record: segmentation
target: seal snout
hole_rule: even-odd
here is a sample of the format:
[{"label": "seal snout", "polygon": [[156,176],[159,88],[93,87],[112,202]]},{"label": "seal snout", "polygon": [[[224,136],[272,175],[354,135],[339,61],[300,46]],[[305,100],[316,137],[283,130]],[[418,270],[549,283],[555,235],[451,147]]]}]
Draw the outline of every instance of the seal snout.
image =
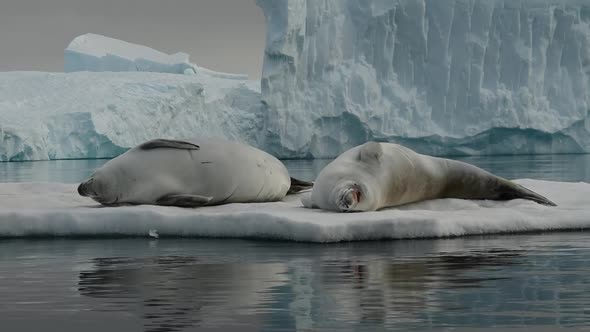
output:
[{"label": "seal snout", "polygon": [[88,181],[83,182],[78,186],[77,190],[79,194],[80,195],[86,197],[96,196],[96,193],[91,190],[90,188],[93,181],[92,177],[91,179],[87,180]]}]

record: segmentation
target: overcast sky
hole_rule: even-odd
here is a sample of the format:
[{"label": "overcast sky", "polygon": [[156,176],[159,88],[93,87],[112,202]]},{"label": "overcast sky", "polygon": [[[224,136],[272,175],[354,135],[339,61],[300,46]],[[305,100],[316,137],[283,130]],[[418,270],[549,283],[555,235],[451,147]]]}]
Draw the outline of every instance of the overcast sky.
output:
[{"label": "overcast sky", "polygon": [[265,37],[265,20],[261,9],[257,7],[254,0],[0,0],[0,71],[24,70],[63,71],[63,50],[74,37],[91,32],[148,46],[167,53],[182,51],[190,54],[192,63],[214,70],[247,74],[252,78],[260,78]]}]

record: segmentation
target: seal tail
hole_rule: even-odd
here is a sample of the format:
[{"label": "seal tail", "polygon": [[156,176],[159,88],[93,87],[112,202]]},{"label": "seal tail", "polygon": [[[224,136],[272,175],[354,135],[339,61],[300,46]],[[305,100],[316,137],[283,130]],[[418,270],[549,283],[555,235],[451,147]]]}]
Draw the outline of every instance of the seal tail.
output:
[{"label": "seal tail", "polygon": [[295,194],[312,188],[314,184],[313,182],[309,182],[296,179],[292,177],[289,179],[291,180],[291,184],[287,194]]},{"label": "seal tail", "polygon": [[500,200],[506,200],[517,199],[517,198],[530,200],[535,202],[539,204],[550,206],[558,206],[556,204],[545,197],[525,187],[515,183],[510,182],[511,186],[511,190],[506,190],[502,192],[498,198]]}]

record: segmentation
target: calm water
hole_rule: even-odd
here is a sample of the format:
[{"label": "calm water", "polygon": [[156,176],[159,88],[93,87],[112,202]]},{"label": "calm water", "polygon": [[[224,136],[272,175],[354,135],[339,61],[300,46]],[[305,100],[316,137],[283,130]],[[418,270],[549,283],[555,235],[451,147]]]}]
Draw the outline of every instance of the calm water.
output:
[{"label": "calm water", "polygon": [[[391,330],[506,331],[530,329],[546,332],[558,327],[564,330],[587,330],[590,323],[590,232],[557,232],[544,234],[473,236],[465,238],[321,244],[219,239],[86,239],[0,240],[0,331],[196,331]],[[533,178],[566,181],[590,181],[590,155],[564,155],[556,156],[486,157],[462,159],[509,178]],[[78,182],[105,161],[80,161],[0,163],[0,182],[45,181]],[[293,176],[311,180],[328,161],[286,161]]]}]

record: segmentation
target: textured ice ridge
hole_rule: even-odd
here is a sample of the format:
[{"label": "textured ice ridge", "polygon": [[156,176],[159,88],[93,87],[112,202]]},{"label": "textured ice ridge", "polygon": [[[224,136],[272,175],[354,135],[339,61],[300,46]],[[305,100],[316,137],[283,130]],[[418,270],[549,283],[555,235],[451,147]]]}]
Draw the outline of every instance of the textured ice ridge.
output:
[{"label": "textured ice ridge", "polygon": [[368,139],[385,140],[406,144],[423,152],[438,154],[590,153],[590,2],[578,0],[561,1],[555,0],[391,0],[256,0],[267,18],[267,36],[262,81],[262,100],[265,107],[267,146],[270,151],[282,157],[331,157]]}]

